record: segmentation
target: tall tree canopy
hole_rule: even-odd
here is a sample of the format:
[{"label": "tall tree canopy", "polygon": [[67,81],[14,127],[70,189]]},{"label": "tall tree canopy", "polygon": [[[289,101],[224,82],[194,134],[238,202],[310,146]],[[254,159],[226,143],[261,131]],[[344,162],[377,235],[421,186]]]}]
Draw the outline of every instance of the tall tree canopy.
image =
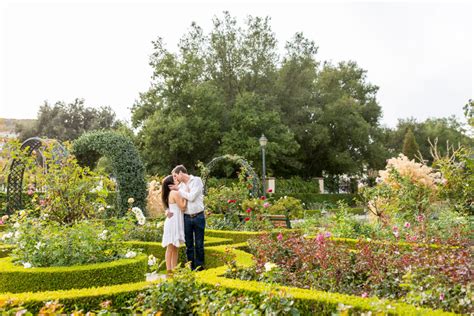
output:
[{"label": "tall tree canopy", "polygon": [[220,154],[239,154],[254,162],[255,167],[260,168],[260,151],[258,139],[264,133],[269,141],[267,147],[267,167],[270,173],[281,176],[298,175],[305,177],[320,176],[325,172],[330,174],[357,173],[368,167],[381,166],[388,155],[381,141],[384,135],[379,128],[381,110],[376,99],[377,87],[367,82],[366,72],[354,62],[342,62],[336,65],[318,61],[316,57],[318,48],[315,43],[299,32],[285,44],[286,52],[282,58],[278,53],[276,36],[271,29],[269,18],[249,17],[241,27],[227,11],[222,17],[214,17],[212,30],[207,34],[194,23],[181,40],[176,54],[167,50],[161,38],[155,41],[150,64],[154,69],[150,89],[142,93],[132,109],[132,124],[140,129],[138,138],[149,172],[166,173],[178,162],[193,168],[198,160],[207,161]]},{"label": "tall tree canopy", "polygon": [[110,107],[99,107],[101,108],[86,107],[83,99],[76,99],[71,103],[67,103],[60,101],[51,106],[46,102],[39,108],[37,120],[32,125],[17,125],[16,130],[20,135],[20,139],[24,140],[30,137],[37,136],[57,139],[63,141],[76,139],[84,133],[89,131],[109,129],[116,126],[117,122],[115,118],[115,114]]}]

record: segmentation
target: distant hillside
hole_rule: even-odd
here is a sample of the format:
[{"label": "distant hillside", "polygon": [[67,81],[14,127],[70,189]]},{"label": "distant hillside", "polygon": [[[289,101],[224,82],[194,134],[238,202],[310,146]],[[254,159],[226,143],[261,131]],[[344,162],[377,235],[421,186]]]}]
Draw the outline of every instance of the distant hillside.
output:
[{"label": "distant hillside", "polygon": [[15,132],[15,128],[17,124],[26,125],[32,125],[37,120],[33,119],[14,119],[0,118],[0,137],[4,137],[9,138],[16,137],[17,135]]},{"label": "distant hillside", "polygon": [[33,119],[14,119],[0,118],[0,132],[8,132],[13,133],[15,130],[15,126],[18,124],[31,125],[37,120]]}]

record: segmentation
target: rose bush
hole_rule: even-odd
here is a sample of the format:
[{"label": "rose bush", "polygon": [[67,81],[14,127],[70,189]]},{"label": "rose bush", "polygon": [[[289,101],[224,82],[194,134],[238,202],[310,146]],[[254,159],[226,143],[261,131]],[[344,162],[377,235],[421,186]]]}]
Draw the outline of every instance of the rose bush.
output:
[{"label": "rose bush", "polygon": [[[469,247],[441,247],[435,248],[421,245],[408,248],[396,243],[376,243],[360,240],[353,250],[346,244],[332,240],[327,232],[310,239],[296,234],[287,237],[273,238],[270,234],[249,241],[249,248],[254,257],[255,266],[250,268],[240,268],[231,263],[226,274],[230,277],[263,281],[304,288],[313,288],[326,291],[343,293],[365,297],[370,296],[403,300],[416,305],[455,311],[463,314],[472,310],[472,260]],[[269,270],[269,263],[277,266]]]}]

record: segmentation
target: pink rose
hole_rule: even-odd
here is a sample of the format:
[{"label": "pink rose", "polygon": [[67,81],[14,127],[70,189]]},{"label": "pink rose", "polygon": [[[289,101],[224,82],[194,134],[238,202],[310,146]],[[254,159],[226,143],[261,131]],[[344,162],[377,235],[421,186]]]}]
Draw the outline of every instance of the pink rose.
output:
[{"label": "pink rose", "polygon": [[363,292],[361,295],[362,298],[367,298],[368,297],[368,293],[367,292]]},{"label": "pink rose", "polygon": [[409,229],[411,225],[409,222],[405,222],[404,227],[407,229]]},{"label": "pink rose", "polygon": [[442,301],[445,299],[445,294],[443,293],[442,292],[439,296],[439,300]]},{"label": "pink rose", "polygon": [[277,240],[280,241],[284,238],[283,237],[282,233],[279,233],[277,237]]},{"label": "pink rose", "polygon": [[270,205],[271,204],[267,202],[266,201],[263,205],[264,208],[268,208]]},{"label": "pink rose", "polygon": [[423,222],[424,221],[424,217],[421,213],[421,215],[418,215],[416,218],[418,222]]},{"label": "pink rose", "polygon": [[323,242],[325,238],[323,234],[318,234],[316,238],[317,241],[319,242]]}]

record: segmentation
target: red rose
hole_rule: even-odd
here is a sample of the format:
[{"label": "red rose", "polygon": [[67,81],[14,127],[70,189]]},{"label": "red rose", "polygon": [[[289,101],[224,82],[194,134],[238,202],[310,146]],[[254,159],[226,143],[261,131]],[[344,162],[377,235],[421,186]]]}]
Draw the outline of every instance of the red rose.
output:
[{"label": "red rose", "polygon": [[267,198],[265,196],[261,196],[260,198],[261,200],[265,200]]},{"label": "red rose", "polygon": [[245,211],[248,213],[252,212],[251,211],[251,208],[249,208]]},{"label": "red rose", "polygon": [[272,189],[268,189],[268,193],[272,193]]},{"label": "red rose", "polygon": [[247,217],[243,220],[248,221],[250,220],[250,217]]}]

